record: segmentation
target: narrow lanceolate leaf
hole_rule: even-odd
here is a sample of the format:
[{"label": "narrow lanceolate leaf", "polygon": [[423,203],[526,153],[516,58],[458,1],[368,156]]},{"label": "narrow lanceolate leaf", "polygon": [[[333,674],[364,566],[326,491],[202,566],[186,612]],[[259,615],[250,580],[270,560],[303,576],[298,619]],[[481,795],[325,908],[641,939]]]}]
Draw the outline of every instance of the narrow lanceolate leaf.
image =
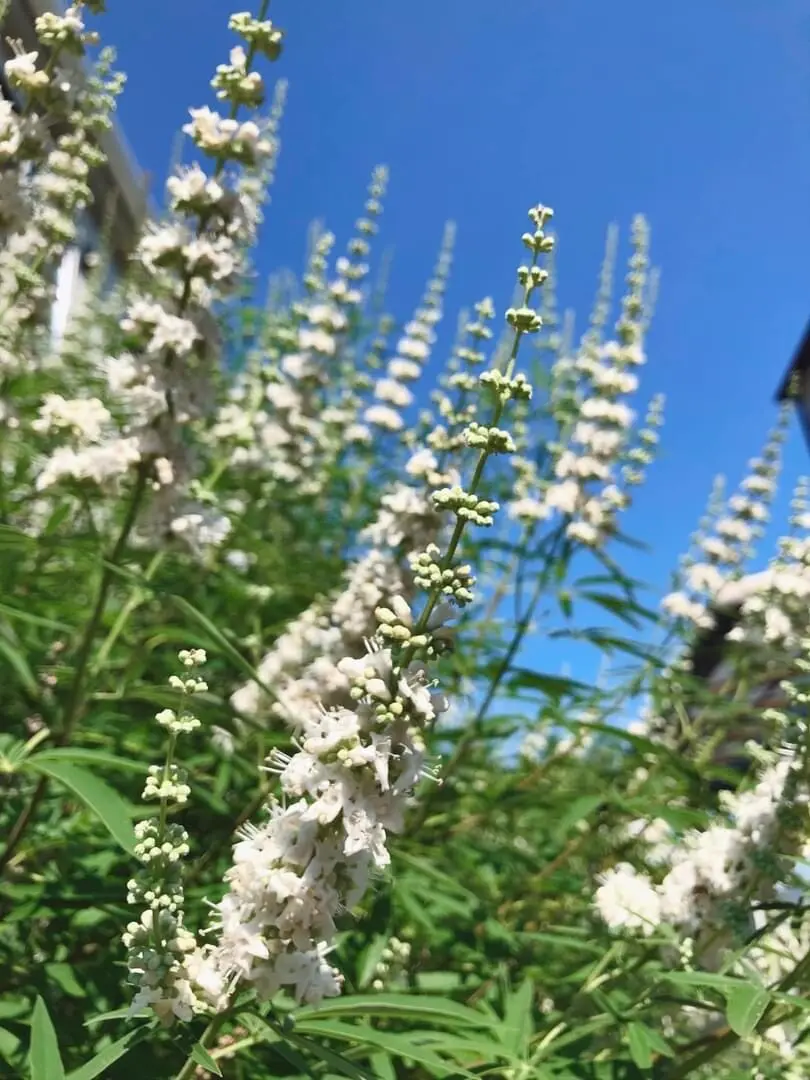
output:
[{"label": "narrow lanceolate leaf", "polygon": [[209,1052],[201,1043],[197,1043],[193,1048],[190,1056],[193,1061],[214,1075],[221,1077],[222,1073],[216,1061]]},{"label": "narrow lanceolate leaf", "polygon": [[519,1055],[528,1051],[529,1041],[533,1031],[532,1019],[533,987],[532,981],[526,978],[518,989],[509,993],[506,999],[504,1011],[504,1023],[499,1032],[504,1043],[512,1052]]},{"label": "narrow lanceolate leaf", "polygon": [[97,769],[106,768],[143,774],[147,771],[147,767],[144,763],[125,758],[99,750],[75,747],[58,747],[41,751],[37,758],[40,764],[51,761],[61,762],[66,761],[82,764],[86,764]]},{"label": "narrow lanceolate leaf", "polygon": [[446,1025],[469,1025],[477,1027],[488,1027],[498,1023],[480,1011],[448,999],[426,995],[385,993],[364,996],[360,995],[324,1001],[316,1007],[304,1008],[296,1013],[296,1020],[299,1024],[305,1020],[331,1017],[368,1016],[385,1016],[432,1021]]},{"label": "narrow lanceolate leaf", "polygon": [[49,777],[68,789],[103,823],[113,837],[127,853],[132,854],[136,842],[127,804],[113,788],[93,774],[71,762],[55,759],[52,755],[46,758],[43,754],[29,757],[24,765]]},{"label": "narrow lanceolate leaf", "polygon": [[108,1067],[120,1059],[129,1051],[134,1032],[131,1032],[119,1040],[105,1047],[89,1061],[79,1068],[68,1074],[67,1080],[94,1080],[98,1077],[104,1077]]},{"label": "narrow lanceolate leaf", "polygon": [[313,1018],[297,1025],[308,1033],[326,1038],[348,1041],[359,1046],[366,1046],[373,1050],[384,1050],[396,1057],[423,1065],[440,1077],[450,1074],[468,1076],[473,1076],[468,1071],[451,1065],[448,1061],[440,1056],[433,1047],[427,1047],[406,1033],[402,1034],[385,1031],[379,1031],[363,1025],[355,1025],[333,1020],[317,1020]]},{"label": "narrow lanceolate leaf", "polygon": [[553,834],[554,840],[558,842],[564,838],[572,827],[580,821],[591,816],[605,801],[604,794],[585,794],[572,802],[557,823]]},{"label": "narrow lanceolate leaf", "polygon": [[170,598],[182,612],[203,631],[212,649],[218,649],[222,654],[227,656],[235,666],[267,693],[273,700],[275,696],[272,691],[259,677],[254,667],[243,656],[207,616],[182,597],[174,595]]},{"label": "narrow lanceolate leaf", "polygon": [[31,1023],[31,1038],[29,1060],[31,1080],[65,1080],[65,1072],[60,1055],[56,1033],[46,1006],[41,997],[37,997]]},{"label": "narrow lanceolate leaf", "polygon": [[649,1069],[653,1063],[654,1053],[648,1037],[648,1030],[644,1024],[637,1022],[630,1022],[627,1026],[627,1039],[631,1057],[634,1063],[641,1069]]},{"label": "narrow lanceolate leaf", "polygon": [[18,680],[32,697],[38,697],[40,688],[36,678],[22,650],[12,643],[0,637],[0,657],[4,658],[14,670]]},{"label": "narrow lanceolate leaf", "polygon": [[348,1077],[352,1080],[375,1080],[374,1074],[350,1061],[339,1053],[325,1046],[320,1042],[308,1039],[294,1032],[288,1032],[283,1036],[286,1042],[318,1058],[333,1071],[339,1075]]},{"label": "narrow lanceolate leaf", "polygon": [[0,613],[10,619],[53,630],[60,633],[72,634],[75,630],[70,625],[23,610],[4,603],[0,603]]},{"label": "narrow lanceolate leaf", "polygon": [[771,999],[769,992],[761,986],[744,983],[730,992],[727,997],[727,1017],[729,1025],[736,1034],[743,1038],[747,1037],[755,1031],[767,1008]]}]

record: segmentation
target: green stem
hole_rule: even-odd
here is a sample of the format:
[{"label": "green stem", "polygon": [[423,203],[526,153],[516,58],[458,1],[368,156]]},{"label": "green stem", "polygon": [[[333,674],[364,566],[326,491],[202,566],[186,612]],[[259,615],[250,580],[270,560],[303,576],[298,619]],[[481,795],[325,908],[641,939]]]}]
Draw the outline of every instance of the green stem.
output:
[{"label": "green stem", "polygon": [[[561,530],[549,537],[552,542],[552,551],[543,572],[538,575],[528,606],[516,625],[511,641],[497,668],[484,697],[473,719],[459,741],[442,772],[443,782],[458,769],[463,759],[472,745],[480,735],[483,723],[504,678],[506,677],[528,631],[537,605],[546,587],[551,571],[556,566],[555,555],[558,542],[562,534]],[[432,801],[429,793],[423,800],[412,827],[416,830],[423,825],[428,815]],[[431,793],[437,792],[435,785]]]},{"label": "green stem", "polygon": [[[442,594],[441,586],[436,586],[428,594],[426,602],[416,626],[412,636],[420,636],[426,631],[431,615]],[[458,517],[445,555],[440,564],[440,570],[444,571],[452,567],[454,557],[466,526],[466,518]],[[476,495],[490,451],[486,448],[482,448],[467,493]],[[512,378],[521,340],[525,332],[518,327],[515,332],[505,374],[506,379]],[[505,408],[505,400],[499,397],[496,403],[489,427],[497,427]],[[416,650],[411,646],[406,646],[397,666],[405,670],[414,658]],[[528,304],[533,286],[527,286],[524,291],[523,306]],[[533,266],[537,257],[535,253]]]},{"label": "green stem", "polygon": [[116,575],[117,565],[125,550],[138,514],[147,483],[147,468],[142,465],[138,470],[135,485],[121,530],[103,570],[93,610],[85,630],[76,658],[76,669],[63,716],[62,729],[55,739],[58,744],[63,745],[70,739],[81,712],[88,673],[89,659],[97,633],[103,619],[110,590]]},{"label": "green stem", "polygon": [[[136,482],[121,530],[103,570],[93,610],[87,625],[77,654],[76,669],[63,716],[62,725],[54,740],[58,746],[64,746],[69,742],[81,712],[87,675],[88,663],[97,631],[102,621],[109,593],[115,574],[115,568],[125,550],[131,532],[134,525],[146,485],[147,470],[142,467],[138,471]],[[0,859],[0,874],[4,870],[14,855],[47,790],[48,780],[44,775],[39,781],[30,800],[23,809],[12,827]]]},{"label": "green stem", "polygon": [[[109,633],[98,652],[92,667],[92,674],[102,670],[116,641],[122,632],[132,614],[136,609],[148,596],[147,592],[138,587],[133,592],[120,611]],[[143,575],[143,580],[146,584],[151,581],[166,556],[166,552],[162,551],[155,554]]]}]

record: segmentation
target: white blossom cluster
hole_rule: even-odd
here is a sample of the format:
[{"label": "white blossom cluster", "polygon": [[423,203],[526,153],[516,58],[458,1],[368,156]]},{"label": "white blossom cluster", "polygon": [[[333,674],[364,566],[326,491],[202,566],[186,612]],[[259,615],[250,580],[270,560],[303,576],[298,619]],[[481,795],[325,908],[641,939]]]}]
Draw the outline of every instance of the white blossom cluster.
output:
[{"label": "white blossom cluster", "polygon": [[[22,94],[26,105],[18,114],[9,102],[0,102],[0,336],[0,373],[7,377],[30,372],[39,361],[39,350],[32,348],[34,320],[43,314],[52,297],[54,273],[67,247],[77,236],[77,224],[91,197],[88,175],[105,160],[94,135],[110,126],[110,114],[123,85],[123,77],[112,71],[113,51],[102,49],[92,70],[78,82],[73,67],[63,66],[63,54],[83,55],[86,45],[97,41],[84,27],[81,3],[74,4],[61,15],[49,12],[35,19],[35,29],[41,45],[49,51],[47,62],[41,61],[39,51],[24,52],[19,42],[12,42],[13,56],[5,63],[4,72],[9,85]],[[63,130],[53,138],[49,130],[58,124]]]},{"label": "white blossom cluster", "polygon": [[451,224],[446,227],[437,263],[420,305],[413,314],[395,348],[394,355],[388,362],[385,375],[375,382],[373,390],[375,401],[364,411],[363,420],[370,428],[390,432],[401,432],[406,424],[402,413],[415,401],[409,385],[419,378],[429,358],[436,336],[435,329],[442,316],[442,299],[452,263],[452,254],[455,237],[455,227]]},{"label": "white blossom cluster", "polygon": [[330,466],[347,446],[370,441],[371,431],[359,418],[361,403],[355,360],[348,334],[353,311],[364,299],[362,283],[369,273],[370,238],[377,232],[388,175],[386,167],[377,165],[373,173],[363,214],[356,223],[357,234],[349,241],[347,255],[337,259],[334,279],[328,280],[328,257],[335,238],[329,232],[316,236],[306,276],[307,300],[293,304],[287,323],[273,327],[263,355],[258,356],[235,386],[229,402],[221,409],[212,436],[235,443],[234,464],[258,470],[271,480],[294,486],[303,495],[319,494]]},{"label": "white blossom cluster", "polygon": [[[686,624],[705,629],[713,625],[712,607],[718,600],[728,603],[734,596],[733,583],[740,577],[744,563],[751,557],[754,542],[761,535],[768,520],[781,462],[781,446],[784,440],[786,412],[767,440],[761,457],[752,459],[749,464],[749,473],[743,478],[738,492],[730,498],[723,513],[716,506],[694,539],[695,552],[683,559],[677,588],[664,597],[661,606],[669,616]],[[785,554],[796,562],[802,553],[796,545],[789,545]]]},{"label": "white blossom cluster", "polygon": [[[444,419],[426,438],[428,445],[413,452],[405,464],[405,473],[423,485],[397,483],[381,499],[377,517],[357,537],[371,547],[347,572],[344,591],[329,601],[318,601],[289,624],[260,663],[258,673],[263,685],[272,687],[275,700],[271,703],[256,682],[246,683],[230,699],[237,712],[249,716],[278,715],[295,728],[307,712],[323,704],[343,703],[350,687],[336,665],[342,657],[364,655],[366,639],[375,631],[375,610],[397,596],[412,597],[415,585],[427,589],[438,586],[444,596],[462,605],[471,601],[473,580],[470,566],[438,569],[436,541],[440,541],[441,518],[434,503],[436,494],[457,482],[459,476],[447,463],[448,455],[471,444],[462,434],[473,429],[475,411],[461,406],[472,390],[466,382],[454,385],[457,401],[448,396]],[[481,363],[477,356],[474,361],[465,356],[464,364]],[[480,390],[477,378],[472,387]]]},{"label": "white blossom cluster", "polygon": [[150,503],[149,521],[140,520],[141,536],[177,537],[194,548],[222,542],[230,528],[207,507],[191,504],[188,487],[194,471],[183,429],[210,410],[217,344],[209,310],[242,279],[247,251],[260,219],[257,177],[265,173],[276,148],[273,130],[277,114],[266,124],[236,117],[241,105],[257,106],[263,94],[260,74],[248,69],[257,53],[276,54],[280,40],[259,21],[240,17],[235,22],[249,34],[249,50],[237,46],[228,65],[221,66],[213,81],[219,97],[230,104],[230,114],[224,117],[208,108],[191,110],[191,122],[185,127],[199,153],[211,161],[207,171],[198,160],[179,169],[167,182],[169,214],[165,223],[148,225],[135,253],[138,283],[131,285],[120,327],[123,348],[104,362],[104,398],[111,420],[101,438],[97,427],[85,432],[70,445],[59,445],[43,465],[37,485],[42,489],[67,478],[117,482],[135,469],[160,495]]},{"label": "white blossom cluster", "polygon": [[128,952],[129,982],[137,988],[130,1009],[131,1015],[149,1007],[165,1026],[169,1026],[177,1019],[187,1021],[206,1007],[197,997],[191,983],[187,964],[195,955],[196,939],[184,925],[183,861],[189,853],[188,834],[182,826],[168,820],[169,807],[184,806],[191,792],[185,772],[173,760],[178,736],[190,734],[200,726],[200,721],[188,710],[187,699],[208,690],[199,670],[206,661],[205,650],[192,649],[179,652],[182,674],[170,676],[169,685],[178,695],[178,708],[164,708],[156,716],[157,723],[170,735],[163,765],[150,767],[143,794],[144,801],[158,803],[159,816],[145,819],[137,824],[135,854],[142,867],[128,885],[128,903],[143,907],[140,919],[129,923],[123,940]]},{"label": "white blossom cluster", "polygon": [[[542,521],[561,514],[566,520],[566,535],[588,547],[600,546],[615,530],[616,515],[630,504],[629,490],[643,481],[645,467],[652,461],[662,420],[663,398],[653,397],[644,423],[633,439],[634,412],[626,400],[639,388],[635,370],[646,362],[643,349],[649,241],[646,223],[640,217],[634,221],[632,235],[633,247],[622,313],[616,327],[616,339],[602,345],[595,334],[586,334],[576,357],[561,357],[552,368],[551,409],[560,437],[548,446],[552,467],[552,479],[538,482],[534,468],[524,469],[517,499],[511,504],[510,514],[523,522]],[[522,269],[526,276],[534,271],[527,267]],[[524,317],[517,309],[515,319]]]},{"label": "white blossom cluster", "polygon": [[[426,430],[424,441],[429,449],[423,453],[435,452],[443,460],[464,445],[464,430],[477,416],[479,383],[477,371],[486,361],[486,345],[492,338],[493,332],[489,324],[495,316],[494,302],[488,296],[474,305],[475,319],[465,316],[460,320],[458,340],[445,372],[440,378],[438,386],[431,396],[436,412],[425,410],[422,417]],[[416,442],[420,437],[414,433]]]},{"label": "white blossom cluster", "polygon": [[397,595],[413,596],[413,580],[398,550],[413,551],[439,538],[441,522],[427,492],[403,483],[382,497],[378,516],[361,537],[373,546],[346,571],[344,589],[330,600],[317,601],[289,624],[260,663],[257,672],[263,684],[272,688],[274,697],[272,702],[255,682],[248,682],[231,697],[231,704],[238,713],[252,717],[277,716],[297,730],[308,716],[318,716],[322,704],[347,703],[351,683],[339,666],[340,659],[365,655],[365,641],[373,635],[376,626],[375,611]]},{"label": "white blossom cluster", "polygon": [[625,863],[605,873],[595,895],[596,909],[609,927],[649,935],[664,925],[689,942],[696,959],[703,967],[715,967],[738,937],[738,929],[750,930],[752,904],[772,898],[776,887],[789,876],[789,857],[801,852],[806,834],[810,798],[803,749],[807,731],[804,716],[810,695],[800,687],[810,668],[810,638],[802,639],[802,655],[794,660],[796,676],[782,683],[787,708],[770,710],[779,750],[756,749],[761,766],[754,786],[720,795],[723,814],[702,829],[693,829],[680,836],[668,832],[662,822],[636,823],[636,835],[651,845],[649,865],[663,868],[660,880]]},{"label": "white blossom cluster", "polygon": [[[425,551],[440,575],[418,613],[403,595],[393,595],[389,605],[375,607],[376,628],[369,635],[364,656],[346,656],[334,666],[348,680],[351,705],[303,711],[296,721],[298,751],[290,757],[275,751],[269,765],[278,775],[285,802],[271,802],[265,824],[245,827],[226,878],[229,890],[216,909],[216,942],[205,947],[194,977],[216,1007],[222,1007],[237,984],[247,981],[265,998],[286,987],[299,1000],[314,1002],[340,992],[341,978],[327,958],[336,934],[335,915],[357,903],[367,887],[371,870],[388,865],[387,834],[401,829],[409,793],[426,768],[423,732],[447,706],[442,696],[433,692],[426,664],[446,648],[448,622],[456,609],[442,602],[444,573],[456,577],[456,551],[467,523],[489,521],[498,506],[483,498],[477,490],[491,447],[467,440],[478,452],[468,491],[457,485],[432,492],[433,506],[454,516],[455,524],[444,554]],[[511,309],[506,318],[515,333],[511,359],[503,375],[505,385],[511,386],[520,339],[535,328],[512,318]],[[535,225],[533,266],[547,247],[543,225],[552,212],[538,206],[529,213]],[[495,394],[489,430],[496,431],[512,393]],[[527,309],[538,282],[525,282],[523,309]]]},{"label": "white blossom cluster", "polygon": [[394,936],[391,936],[382,950],[379,959],[374,967],[372,975],[371,988],[376,991],[382,991],[396,980],[406,966],[411,954],[411,947],[409,943]]},{"label": "white blossom cluster", "polygon": [[757,857],[770,851],[778,835],[780,815],[791,770],[797,767],[792,759],[786,757],[764,771],[755,787],[727,798],[728,824],[712,824],[707,829],[690,831],[670,846],[666,874],[658,884],[626,863],[606,872],[595,896],[596,910],[611,929],[630,929],[649,936],[664,922],[692,938],[702,936],[704,943],[718,930],[723,914],[722,902],[737,899],[755,900],[759,874]]}]

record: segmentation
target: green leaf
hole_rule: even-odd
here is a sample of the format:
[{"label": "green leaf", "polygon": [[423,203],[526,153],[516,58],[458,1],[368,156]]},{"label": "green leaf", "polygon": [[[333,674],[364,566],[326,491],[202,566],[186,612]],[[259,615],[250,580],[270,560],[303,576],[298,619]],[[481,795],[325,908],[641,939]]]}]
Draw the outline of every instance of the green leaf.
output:
[{"label": "green leaf", "polygon": [[605,796],[601,794],[588,794],[575,799],[557,823],[553,833],[555,841],[560,841],[578,821],[588,817],[605,802]]},{"label": "green leaf", "polygon": [[33,1011],[31,1027],[31,1039],[29,1057],[31,1080],[65,1080],[65,1072],[60,1055],[56,1033],[46,1006],[42,998],[38,996]]},{"label": "green leaf", "polygon": [[771,997],[770,993],[762,987],[752,983],[744,983],[728,993],[726,1013],[729,1025],[736,1034],[743,1038],[752,1034],[756,1029],[770,1003]]},{"label": "green leaf", "polygon": [[448,999],[427,995],[380,993],[366,996],[359,995],[325,1001],[316,1006],[304,1008],[295,1014],[297,1024],[314,1017],[384,1016],[432,1021],[445,1024],[481,1027],[494,1025],[488,1016],[480,1011]]},{"label": "green leaf", "polygon": [[588,952],[592,954],[602,955],[604,951],[602,946],[596,945],[593,941],[580,939],[573,936],[540,931],[519,931],[516,936],[521,940],[532,941],[561,948],[568,948],[578,951]]},{"label": "green leaf", "polygon": [[431,971],[429,972],[419,972],[415,974],[416,984],[419,989],[428,993],[438,993],[458,990],[464,980],[459,972],[445,971]]},{"label": "green leaf", "polygon": [[79,1068],[68,1074],[67,1080],[95,1080],[96,1077],[103,1076],[106,1069],[125,1055],[131,1049],[129,1044],[136,1033],[130,1032],[117,1041],[106,1046],[89,1061]]},{"label": "green leaf", "polygon": [[221,1077],[222,1073],[216,1061],[202,1044],[198,1042],[192,1049],[190,1056],[193,1061],[215,1075]]},{"label": "green leaf", "polygon": [[526,1052],[533,1031],[532,1016],[532,1008],[534,992],[532,981],[527,978],[516,991],[509,992],[505,1002],[504,1015],[504,1022],[498,1033],[506,1046],[516,1054],[521,1055]]},{"label": "green leaf", "polygon": [[626,1031],[627,1039],[631,1057],[633,1061],[639,1068],[648,1069],[652,1066],[655,1058],[655,1049],[650,1037],[657,1034],[640,1022],[632,1021],[627,1024]]},{"label": "green leaf", "polygon": [[390,1057],[386,1053],[380,1052],[370,1056],[370,1060],[377,1080],[397,1080],[396,1072]]},{"label": "green leaf", "polygon": [[362,1025],[353,1025],[331,1020],[324,1020],[312,1018],[305,1023],[298,1022],[298,1026],[313,1034],[384,1050],[401,1059],[406,1059],[436,1071],[441,1075],[459,1071],[466,1076],[473,1075],[464,1070],[456,1070],[433,1050],[414,1041],[410,1036],[378,1031]]},{"label": "green leaf", "polygon": [[71,997],[78,998],[86,998],[86,992],[78,982],[70,964],[63,962],[45,963],[45,971],[49,979],[56,983],[65,994]]},{"label": "green leaf", "polygon": [[606,593],[589,591],[580,593],[580,597],[610,612],[635,629],[639,628],[643,620],[656,621],[657,615],[652,611],[643,607],[627,597],[622,597]]},{"label": "green leaf", "polygon": [[135,839],[128,806],[113,788],[88,771],[67,761],[45,758],[44,752],[26,759],[25,765],[51,778],[70,790],[98,817],[113,837],[129,855],[134,851]]},{"label": "green leaf", "polygon": [[320,1059],[325,1064],[339,1073],[354,1080],[375,1080],[374,1075],[349,1060],[337,1052],[328,1048],[322,1044],[306,1038],[294,1031],[284,1033],[283,1039],[288,1042]]},{"label": "green leaf", "polygon": [[727,995],[733,993],[739,989],[749,986],[748,982],[740,978],[724,975],[717,973],[701,971],[674,971],[670,972],[662,972],[662,976],[666,981],[679,985],[707,988],[718,990]]},{"label": "green leaf", "polygon": [[420,1045],[444,1053],[453,1055],[470,1063],[470,1059],[477,1059],[476,1064],[483,1062],[507,1061],[515,1064],[522,1059],[512,1051],[503,1043],[468,1031],[451,1032],[409,1029],[408,1036],[419,1040]]},{"label": "green leaf", "polygon": [[4,657],[16,673],[21,683],[32,697],[38,697],[40,688],[35,676],[22,651],[4,638],[0,636],[0,656]]},{"label": "green leaf", "polygon": [[529,670],[522,668],[512,669],[507,685],[509,690],[524,689],[536,690],[555,700],[559,700],[565,697],[580,697],[584,694],[592,693],[592,687],[579,681],[564,677]]},{"label": "green leaf", "polygon": [[[88,1028],[111,1020],[126,1019],[130,1017],[130,1011],[129,1007],[123,1007],[90,1018],[84,1021],[84,1026]],[[146,1009],[139,1015],[148,1016]]]},{"label": "green leaf", "polygon": [[37,756],[37,761],[62,761],[75,762],[142,774],[147,771],[147,766],[142,763],[94,749],[67,747],[60,747],[41,751]]},{"label": "green leaf", "polygon": [[235,666],[269,695],[271,699],[275,701],[275,695],[271,688],[260,679],[255,669],[228,640],[212,621],[184,598],[176,595],[171,595],[170,598],[180,609],[185,614],[202,629],[212,644],[228,657]]},{"label": "green leaf", "polygon": [[285,1039],[281,1039],[278,1043],[274,1044],[274,1051],[279,1054],[300,1073],[315,1080],[315,1075],[306,1059]]},{"label": "green leaf", "polygon": [[373,979],[376,968],[389,941],[388,935],[376,935],[365,950],[362,957],[357,983],[359,989],[366,989]]},{"label": "green leaf", "polygon": [[401,851],[396,851],[396,861],[407,865],[423,874],[442,886],[446,887],[447,891],[455,893],[477,902],[478,898],[475,893],[466,888],[462,883],[434,866],[426,859]]},{"label": "green leaf", "polygon": [[13,1033],[4,1027],[0,1027],[0,1057],[10,1063],[16,1058],[18,1052],[21,1044],[20,1039]]},{"label": "green leaf", "polygon": [[74,628],[67,624],[20,609],[4,603],[0,603],[0,613],[11,619],[66,634],[73,634]]},{"label": "green leaf", "polygon": [[264,1019],[257,1015],[250,1013],[238,1012],[238,1018],[243,1027],[247,1030],[251,1037],[262,1042],[273,1043],[277,1042],[281,1037],[278,1031],[270,1026]]}]

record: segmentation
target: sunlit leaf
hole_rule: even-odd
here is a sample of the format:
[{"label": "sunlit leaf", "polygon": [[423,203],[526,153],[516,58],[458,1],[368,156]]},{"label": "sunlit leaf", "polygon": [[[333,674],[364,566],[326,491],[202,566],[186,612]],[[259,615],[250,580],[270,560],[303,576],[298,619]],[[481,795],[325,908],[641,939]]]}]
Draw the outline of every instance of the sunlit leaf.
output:
[{"label": "sunlit leaf", "polygon": [[33,1012],[31,1027],[31,1039],[29,1057],[31,1080],[66,1080],[54,1025],[42,997],[37,997]]},{"label": "sunlit leaf", "polygon": [[127,804],[113,788],[93,774],[69,761],[51,758],[44,758],[44,754],[36,754],[26,760],[25,766],[49,777],[69,790],[103,823],[113,837],[128,854],[133,854],[135,843],[134,832]]}]

